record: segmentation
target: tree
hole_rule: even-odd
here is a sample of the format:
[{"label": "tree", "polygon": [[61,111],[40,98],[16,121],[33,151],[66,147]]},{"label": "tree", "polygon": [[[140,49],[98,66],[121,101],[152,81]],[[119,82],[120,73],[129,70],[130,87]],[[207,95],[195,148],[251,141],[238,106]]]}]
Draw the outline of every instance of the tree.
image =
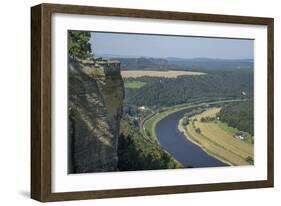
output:
[{"label": "tree", "polygon": [[247,162],[252,165],[254,164],[254,159],[252,157],[248,156],[246,159]]},{"label": "tree", "polygon": [[186,115],[183,119],[182,124],[184,126],[188,125],[189,124],[189,120],[187,116]]},{"label": "tree", "polygon": [[90,32],[70,31],[68,36],[69,48],[69,56],[74,59],[86,59],[90,57],[91,55],[91,43],[89,42],[91,37],[91,36]]},{"label": "tree", "polygon": [[197,128],[195,129],[196,133],[201,134],[201,129],[199,128]]},{"label": "tree", "polygon": [[202,122],[206,122],[206,118],[204,117],[203,117],[199,120]]}]

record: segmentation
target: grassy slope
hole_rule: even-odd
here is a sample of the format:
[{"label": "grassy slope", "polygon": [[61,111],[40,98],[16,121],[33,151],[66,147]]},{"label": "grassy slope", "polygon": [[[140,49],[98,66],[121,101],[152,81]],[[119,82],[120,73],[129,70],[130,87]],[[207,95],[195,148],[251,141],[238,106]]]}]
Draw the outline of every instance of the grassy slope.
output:
[{"label": "grassy slope", "polygon": [[231,127],[226,124],[226,123],[219,121],[217,123],[218,128],[219,127],[226,132],[234,135],[237,131],[238,132],[240,131],[236,128]]},{"label": "grassy slope", "polygon": [[[234,138],[233,135],[237,129],[233,128],[227,127],[227,125],[218,121],[217,123],[213,121],[214,122],[206,122],[204,123],[199,120],[203,117],[213,117],[219,112],[220,108],[212,108],[198,115],[197,115],[192,118],[191,122],[195,119],[198,120],[193,122],[195,123],[190,123],[185,130],[189,138],[190,138],[199,145],[206,151],[212,155],[217,157],[233,165],[246,165],[250,164],[245,160],[248,156],[249,157],[253,158],[253,145],[247,143],[241,140]],[[200,128],[202,134],[198,134],[195,130],[195,128]]]}]

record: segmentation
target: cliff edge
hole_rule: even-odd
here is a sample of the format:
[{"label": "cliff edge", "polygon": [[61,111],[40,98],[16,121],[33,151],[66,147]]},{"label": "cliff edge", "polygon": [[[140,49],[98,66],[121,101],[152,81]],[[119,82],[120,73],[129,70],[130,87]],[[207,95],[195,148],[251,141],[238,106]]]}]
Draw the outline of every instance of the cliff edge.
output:
[{"label": "cliff edge", "polygon": [[123,81],[120,72],[120,61],[98,60],[94,61],[70,61],[68,71],[68,158],[68,173],[84,173],[93,172],[116,171],[118,160],[117,152],[120,121],[122,114],[124,91]]}]

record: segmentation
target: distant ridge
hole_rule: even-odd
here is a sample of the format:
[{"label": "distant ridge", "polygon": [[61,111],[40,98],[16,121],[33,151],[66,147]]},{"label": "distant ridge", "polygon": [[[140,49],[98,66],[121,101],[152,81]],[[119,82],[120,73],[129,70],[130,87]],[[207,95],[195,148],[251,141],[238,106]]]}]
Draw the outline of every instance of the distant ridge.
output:
[{"label": "distant ridge", "polygon": [[195,71],[218,70],[224,70],[247,69],[254,69],[254,59],[221,59],[201,57],[197,58],[187,58],[169,57],[165,58],[145,57],[133,56],[135,55],[127,56],[120,55],[102,54],[98,54],[97,57],[119,60],[121,63],[121,70],[162,70],[160,71],[169,70],[180,70]]},{"label": "distant ridge", "polygon": [[188,61],[192,60],[197,61],[195,60],[200,61],[240,61],[253,62],[253,59],[248,58],[242,59],[232,59],[216,58],[201,57],[191,58],[184,58],[170,57],[166,57],[168,58],[164,58],[170,61],[181,61],[185,60]]},{"label": "distant ridge", "polygon": [[139,58],[156,59],[164,59],[170,61],[193,61],[191,60],[198,61],[240,61],[253,62],[254,60],[250,58],[241,58],[237,59],[223,58],[218,58],[200,57],[189,58],[175,57],[157,57],[145,56],[131,55],[127,55],[109,54],[94,54],[98,57],[109,58]]}]

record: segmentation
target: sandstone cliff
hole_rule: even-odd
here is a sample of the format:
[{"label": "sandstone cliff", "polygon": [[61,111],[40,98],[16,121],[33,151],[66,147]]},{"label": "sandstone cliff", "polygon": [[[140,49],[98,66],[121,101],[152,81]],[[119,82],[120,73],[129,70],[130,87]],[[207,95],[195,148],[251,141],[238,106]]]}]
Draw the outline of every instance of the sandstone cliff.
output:
[{"label": "sandstone cliff", "polygon": [[122,113],[124,90],[123,81],[120,72],[120,63],[116,61],[99,60],[95,62],[69,62],[68,85],[68,146],[69,158],[68,163],[69,167],[68,169],[69,173],[82,173],[93,172],[116,171],[118,160],[117,151],[119,131],[119,124]]}]

